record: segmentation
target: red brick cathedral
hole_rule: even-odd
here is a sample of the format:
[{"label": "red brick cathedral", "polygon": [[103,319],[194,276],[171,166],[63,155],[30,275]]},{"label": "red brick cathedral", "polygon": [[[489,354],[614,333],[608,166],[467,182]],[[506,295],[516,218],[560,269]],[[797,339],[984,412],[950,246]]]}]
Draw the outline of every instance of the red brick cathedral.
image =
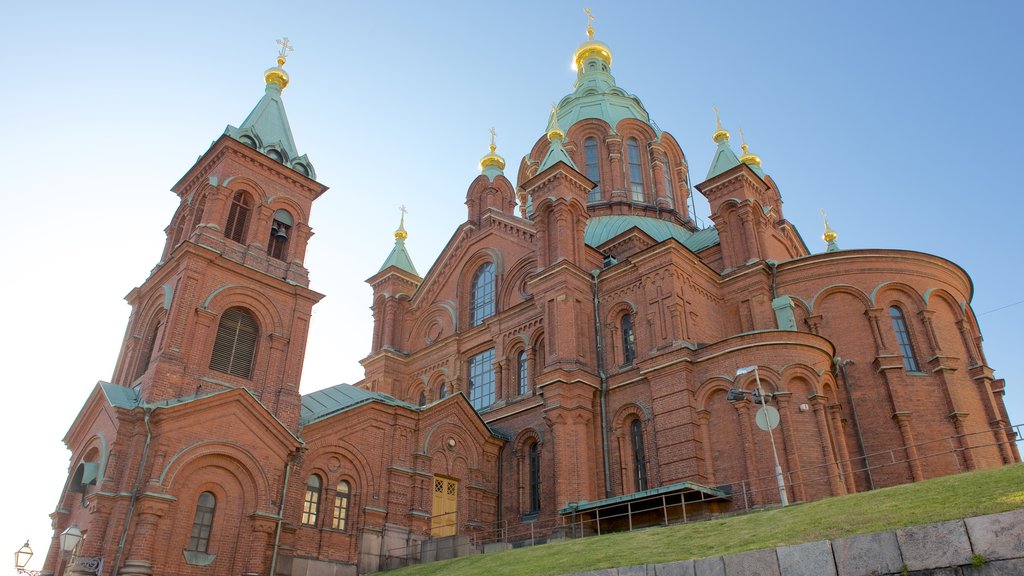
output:
[{"label": "red brick cathedral", "polygon": [[[640,100],[615,84],[610,49],[590,31],[573,56],[578,73],[574,89],[552,109],[547,128],[521,162],[513,184],[493,143],[466,195],[467,215],[424,278],[406,252],[403,226],[381,270],[370,278],[374,328],[363,380],[301,395],[299,383],[312,308],[323,296],[310,289],[304,262],[314,201],[327,190],[293,140],[280,95],[288,83],[284,55],[266,73],[266,93],[239,127],[230,126],[171,189],[180,197],[160,260],[149,278],[127,295],[132,311],[112,380],[98,383],[65,437],[71,456],[70,476],[57,506],[45,573],[124,575],[349,575],[520,542],[573,536],[782,503],[772,445],[776,448],[785,496],[793,502],[818,499],[1020,461],[1002,398],[1005,387],[985,361],[968,274],[956,264],[929,254],[898,250],[842,250],[826,224],[827,250],[813,255],[783,213],[780,190],[745,144],[739,157],[719,122],[712,165],[696,189],[709,204],[713,226],[701,227],[689,216],[691,169],[676,139],[653,123]],[[73,554],[63,552],[58,535],[79,531],[85,536]]]}]

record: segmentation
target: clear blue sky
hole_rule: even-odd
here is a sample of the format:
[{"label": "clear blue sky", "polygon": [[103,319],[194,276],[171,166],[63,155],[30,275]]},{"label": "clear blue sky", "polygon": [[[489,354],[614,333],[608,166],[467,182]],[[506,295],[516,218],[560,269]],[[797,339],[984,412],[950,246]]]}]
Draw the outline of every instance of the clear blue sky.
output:
[{"label": "clear blue sky", "polygon": [[[388,254],[402,203],[408,207],[409,252],[424,274],[465,214],[464,196],[494,125],[510,178],[545,127],[550,104],[572,90],[570,55],[586,35],[581,2],[488,3],[281,2],[23,3],[4,7],[5,137],[0,141],[8,246],[1,345],[9,402],[1,436],[9,464],[0,490],[9,519],[0,526],[0,550],[14,551],[29,536],[41,562],[50,536],[48,517],[66,480],[68,455],[60,440],[97,380],[109,380],[130,311],[122,296],[145,279],[160,254],[177,198],[168,190],[228,124],[239,125],[263,93],[262,71],[273,64],[277,38],[288,36],[296,48],[286,67],[293,81],[283,95],[300,153],[308,154],[328,192],[315,205],[307,264],[314,288],[328,296],[315,310],[302,386],[304,392],[359,379],[371,329],[369,278]],[[785,216],[796,225],[813,251],[823,250],[819,209],[825,208],[844,248],[901,248],[937,254],[960,264],[972,275],[989,364],[1008,381],[1008,403],[1014,423],[1024,422],[1024,395],[1016,329],[1024,319],[1019,225],[1022,203],[1017,141],[1024,132],[1020,23],[1024,10],[1020,2],[907,1],[850,2],[591,2],[598,37],[614,50],[613,73],[621,87],[639,96],[659,126],[675,135],[688,156],[694,185],[702,179],[714,151],[712,104],[717,104],[736,144],[738,127],[782,190]],[[708,205],[698,196],[697,213],[705,217]]]}]

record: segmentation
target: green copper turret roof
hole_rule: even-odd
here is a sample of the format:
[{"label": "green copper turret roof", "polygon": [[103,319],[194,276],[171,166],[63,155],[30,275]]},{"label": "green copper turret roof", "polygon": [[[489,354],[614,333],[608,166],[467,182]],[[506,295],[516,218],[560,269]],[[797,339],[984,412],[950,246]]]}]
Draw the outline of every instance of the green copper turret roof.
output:
[{"label": "green copper turret roof", "polygon": [[403,205],[402,210],[402,215],[399,228],[394,232],[395,240],[395,245],[393,249],[378,272],[379,273],[392,266],[394,266],[406,272],[419,276],[405,247],[405,240],[408,235],[404,227],[404,218],[405,208]]},{"label": "green copper turret roof", "polygon": [[569,156],[562,144],[562,138],[552,140],[548,151],[541,163],[537,173],[542,172],[559,161],[563,162],[570,167],[578,171],[577,167]]},{"label": "green copper turret roof", "polygon": [[719,139],[716,152],[708,172],[706,179],[710,179],[736,166],[740,165],[740,161],[729,144],[728,137]]}]

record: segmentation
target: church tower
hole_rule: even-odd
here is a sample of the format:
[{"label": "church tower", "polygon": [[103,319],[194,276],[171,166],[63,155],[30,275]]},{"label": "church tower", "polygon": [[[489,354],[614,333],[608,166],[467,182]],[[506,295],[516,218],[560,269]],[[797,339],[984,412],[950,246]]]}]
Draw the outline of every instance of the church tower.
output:
[{"label": "church tower", "polygon": [[276,65],[265,72],[266,93],[239,127],[229,126],[173,188],[181,202],[166,231],[167,238],[161,259],[149,279],[126,296],[133,309],[112,383],[137,389],[142,402],[154,403],[231,388],[246,388],[294,433],[297,429],[299,413],[299,379],[311,308],[322,296],[308,289],[308,273],[304,265],[305,249],[312,232],[308,224],[312,202],[324,192],[307,157],[297,152],[280,94],[290,81],[283,67],[289,48],[285,39]]}]

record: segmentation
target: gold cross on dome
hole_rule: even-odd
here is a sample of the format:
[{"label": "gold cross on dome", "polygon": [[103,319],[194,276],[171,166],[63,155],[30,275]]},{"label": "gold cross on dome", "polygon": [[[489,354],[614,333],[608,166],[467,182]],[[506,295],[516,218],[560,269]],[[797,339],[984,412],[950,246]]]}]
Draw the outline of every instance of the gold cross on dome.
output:
[{"label": "gold cross on dome", "polygon": [[594,33],[593,22],[595,18],[588,6],[584,10],[587,15],[588,19],[588,24],[587,33],[590,38],[592,38]]},{"label": "gold cross on dome", "polygon": [[276,43],[281,46],[279,53],[279,57],[283,58],[287,57],[288,53],[294,50],[293,46],[290,45],[288,37],[284,37],[281,39],[276,40]]},{"label": "gold cross on dome", "polygon": [[495,143],[496,131],[494,127],[491,127],[489,131],[491,138],[491,146],[494,147]]},{"label": "gold cross on dome", "polygon": [[406,213],[408,213],[408,211],[405,205],[401,205],[399,208],[403,218]]}]

